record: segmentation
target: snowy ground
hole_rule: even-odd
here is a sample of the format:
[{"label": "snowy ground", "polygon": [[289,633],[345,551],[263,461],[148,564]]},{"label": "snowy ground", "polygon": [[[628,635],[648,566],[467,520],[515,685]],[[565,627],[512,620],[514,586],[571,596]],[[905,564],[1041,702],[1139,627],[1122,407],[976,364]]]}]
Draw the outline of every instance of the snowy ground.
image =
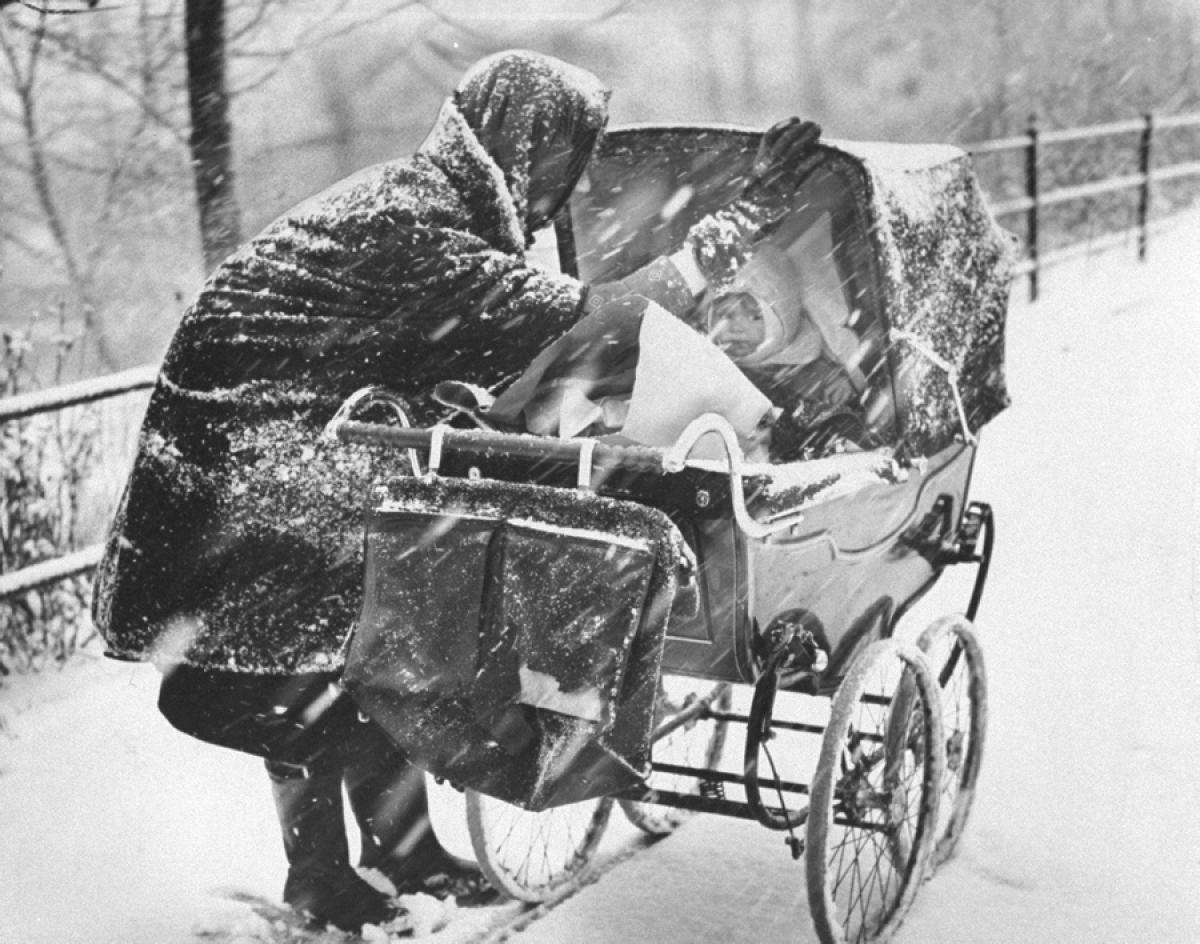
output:
[{"label": "snowy ground", "polygon": [[[979,621],[989,668],[991,722],[979,796],[959,856],[923,887],[898,942],[1193,943],[1200,940],[1200,646],[1196,617],[1200,392],[1200,216],[1152,245],[1150,264],[1138,266],[1124,253],[1090,259],[1045,275],[1043,302],[1013,305],[1009,337],[1010,382],[1015,404],[986,430],[971,497],[993,503],[998,519],[997,553]],[[277,827],[260,762],[178,736],[155,712],[156,675],[151,669],[84,658],[61,672],[7,681],[0,691],[0,940],[8,944],[163,944],[237,937],[250,912],[221,893],[232,888],[270,898],[278,894],[283,869]],[[520,944],[745,941],[767,944],[814,940],[803,903],[803,873],[775,834],[731,819],[701,818],[622,865],[510,939]],[[962,608],[962,588],[945,583],[923,613]],[[453,937],[471,937],[473,919],[462,918]]]}]

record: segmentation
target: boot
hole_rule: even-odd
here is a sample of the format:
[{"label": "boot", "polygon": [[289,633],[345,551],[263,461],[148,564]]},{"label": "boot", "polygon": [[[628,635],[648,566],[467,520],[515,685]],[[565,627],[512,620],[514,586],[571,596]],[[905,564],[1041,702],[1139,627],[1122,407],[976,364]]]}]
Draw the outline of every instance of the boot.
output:
[{"label": "boot", "polygon": [[320,926],[331,924],[345,931],[359,932],[364,923],[383,924],[395,916],[395,910],[388,898],[360,878],[350,865],[343,816],[340,768],[312,771],[270,760],[267,765],[289,867],[283,894],[284,902]]},{"label": "boot", "polygon": [[388,742],[369,751],[356,751],[346,770],[347,793],[362,839],[360,867],[377,869],[391,881],[398,893],[421,891],[441,897],[468,893],[473,898],[483,883],[478,870],[447,853],[438,841],[430,823],[423,772],[409,763],[404,754]]}]

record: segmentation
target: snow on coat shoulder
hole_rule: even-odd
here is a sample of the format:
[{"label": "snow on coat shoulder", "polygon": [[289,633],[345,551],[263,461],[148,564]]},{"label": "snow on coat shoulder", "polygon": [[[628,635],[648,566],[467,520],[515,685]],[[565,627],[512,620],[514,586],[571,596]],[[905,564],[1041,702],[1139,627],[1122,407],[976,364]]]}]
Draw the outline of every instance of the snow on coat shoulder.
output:
[{"label": "snow on coat shoulder", "polygon": [[363,512],[375,481],[398,471],[402,459],[380,450],[319,442],[321,430],[347,396],[363,386],[384,385],[408,401],[415,422],[431,422],[440,411],[429,395],[437,382],[451,377],[487,387],[524,367],[539,349],[578,319],[583,292],[579,282],[536,269],[525,259],[522,220],[494,163],[452,104],[446,105],[432,136],[433,144],[413,158],[381,165],[298,207],[218,267],[184,318],[172,342],[144,421],[140,448],[97,575],[94,613],[111,651],[125,658],[173,660],[246,672],[289,672],[338,669],[344,640],[355,622],[361,601]]}]

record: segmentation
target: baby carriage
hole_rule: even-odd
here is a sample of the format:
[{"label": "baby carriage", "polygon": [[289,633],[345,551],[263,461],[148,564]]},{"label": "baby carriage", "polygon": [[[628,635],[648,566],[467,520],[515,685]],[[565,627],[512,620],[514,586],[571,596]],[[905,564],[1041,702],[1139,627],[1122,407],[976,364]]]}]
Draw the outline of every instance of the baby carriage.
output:
[{"label": "baby carriage", "polygon": [[[824,942],[883,940],[899,925],[925,875],[953,851],[968,815],[985,740],[986,684],[980,646],[971,625],[981,601],[995,534],[991,510],[967,497],[980,427],[1004,408],[1003,331],[1011,264],[1010,241],[986,212],[966,155],[954,148],[824,143],[811,158],[791,202],[749,254],[780,257],[822,339],[823,373],[777,364],[757,390],[774,404],[772,415],[810,433],[781,453],[757,443],[711,373],[697,379],[685,347],[656,354],[646,336],[662,319],[640,321],[631,389],[614,425],[567,421],[566,397],[554,399],[556,430],[407,425],[354,419],[367,402],[398,403],[376,390],[355,394],[330,426],[340,439],[408,449],[413,472],[383,485],[367,524],[363,612],[349,643],[344,682],[362,709],[425,769],[466,791],[469,829],[480,864],[495,886],[524,901],[544,901],[573,886],[590,861],[615,802],[647,833],[665,835],[695,811],[745,818],[785,833],[794,858],[804,857],[812,921]],[[734,128],[639,128],[610,132],[556,231],[561,268],[592,283],[616,279],[677,248],[690,228],[733,199],[757,147],[757,135]],[[898,622],[950,566],[960,563],[976,568],[965,612],[937,620],[911,645],[893,637]],[[541,367],[512,415],[530,418],[548,390],[571,387],[570,363],[556,373]],[[593,369],[585,386],[592,421],[605,413]],[[659,424],[633,423],[635,415],[661,417],[664,399],[686,401]],[[820,384],[835,386],[842,401],[831,405]]]}]

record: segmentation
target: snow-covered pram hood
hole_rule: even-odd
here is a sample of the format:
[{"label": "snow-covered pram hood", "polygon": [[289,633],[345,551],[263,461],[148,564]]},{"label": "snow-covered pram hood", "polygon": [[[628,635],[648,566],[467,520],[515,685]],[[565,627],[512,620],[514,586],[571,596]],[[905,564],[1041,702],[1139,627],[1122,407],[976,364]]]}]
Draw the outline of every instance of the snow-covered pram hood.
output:
[{"label": "snow-covered pram hood", "polygon": [[[864,312],[874,349],[860,365],[893,406],[896,429],[885,436],[910,456],[930,456],[957,439],[970,437],[1009,404],[1004,375],[1004,330],[1008,295],[1015,259],[1014,238],[998,226],[986,205],[968,154],[954,146],[824,141],[796,172],[798,186],[790,205],[780,205],[774,222],[759,235],[768,242],[812,242],[810,262],[821,255],[832,262],[826,280],[856,314]],[[576,268],[587,282],[618,278],[683,244],[692,228],[737,196],[758,145],[759,133],[729,126],[644,126],[610,130],[572,203]],[[746,255],[745,232],[728,225],[729,255]],[[810,238],[822,213],[831,220],[823,244]]]},{"label": "snow-covered pram hood", "polygon": [[915,454],[931,455],[962,435],[972,435],[1009,404],[1004,372],[1004,338],[1006,310],[1015,257],[1013,238],[999,227],[987,209],[967,154],[954,147],[836,142],[833,146],[860,165],[867,178],[866,200],[871,215],[891,329],[892,363],[905,436]]}]

